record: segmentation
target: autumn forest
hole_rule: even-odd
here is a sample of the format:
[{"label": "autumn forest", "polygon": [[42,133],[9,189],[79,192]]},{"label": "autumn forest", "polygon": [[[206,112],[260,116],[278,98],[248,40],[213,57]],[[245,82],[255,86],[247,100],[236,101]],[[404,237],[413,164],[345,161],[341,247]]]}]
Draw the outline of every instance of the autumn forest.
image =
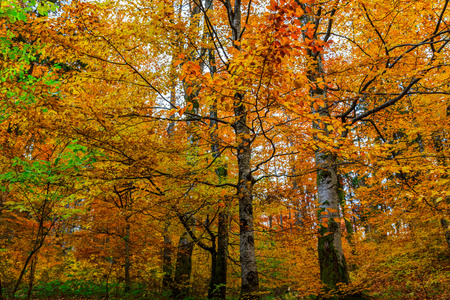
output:
[{"label": "autumn forest", "polygon": [[0,0],[0,299],[312,299],[450,299],[450,2],[446,0],[317,0]]}]

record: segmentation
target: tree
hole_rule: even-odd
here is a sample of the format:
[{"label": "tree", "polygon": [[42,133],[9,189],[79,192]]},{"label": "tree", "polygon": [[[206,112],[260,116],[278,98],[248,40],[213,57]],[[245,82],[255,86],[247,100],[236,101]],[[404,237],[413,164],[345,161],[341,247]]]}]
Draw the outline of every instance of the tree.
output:
[{"label": "tree", "polygon": [[[365,298],[365,294],[377,298],[413,297],[432,298],[445,293],[448,244],[444,241],[448,217],[447,132],[448,2],[398,1],[248,1],[156,1],[74,2],[67,5],[53,19],[36,18],[33,28],[8,25],[3,29],[22,33],[25,41],[39,40],[39,59],[7,60],[6,65],[40,72],[30,89],[23,91],[20,72],[4,82],[11,93],[1,104],[9,118],[2,125],[2,178],[8,190],[2,203],[2,248],[19,255],[0,264],[3,275],[17,261],[26,261],[25,247],[38,240],[31,230],[41,222],[44,231],[51,227],[40,249],[57,251],[60,262],[50,263],[43,250],[39,254],[39,268],[30,268],[29,286],[49,286],[45,272],[62,281],[61,286],[97,286],[97,296],[132,293],[137,297],[156,297],[156,292],[175,297],[223,298],[240,294],[242,299],[257,299],[267,292],[276,297]],[[5,44],[5,52],[21,50],[24,44],[13,39]],[[4,224],[15,215],[13,239]],[[28,289],[31,298],[46,289]],[[55,86],[44,81],[59,80]],[[50,191],[34,195],[31,191]],[[19,213],[12,204],[25,210]],[[65,226],[73,228],[61,234]]]}]

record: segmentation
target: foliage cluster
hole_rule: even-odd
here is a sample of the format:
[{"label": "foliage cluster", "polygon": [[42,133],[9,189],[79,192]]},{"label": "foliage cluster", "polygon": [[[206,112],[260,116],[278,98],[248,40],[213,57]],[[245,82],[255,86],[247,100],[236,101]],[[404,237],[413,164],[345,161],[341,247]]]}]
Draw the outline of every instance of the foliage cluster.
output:
[{"label": "foliage cluster", "polygon": [[450,68],[450,1],[320,0],[215,0],[29,1],[1,0],[0,13],[0,299],[450,299],[450,162]]}]

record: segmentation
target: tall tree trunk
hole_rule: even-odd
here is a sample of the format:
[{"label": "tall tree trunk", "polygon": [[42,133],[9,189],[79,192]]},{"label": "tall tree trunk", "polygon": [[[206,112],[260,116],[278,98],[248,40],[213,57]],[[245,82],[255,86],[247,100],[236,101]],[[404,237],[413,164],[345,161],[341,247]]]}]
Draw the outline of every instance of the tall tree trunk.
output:
[{"label": "tall tree trunk", "polygon": [[180,240],[178,248],[176,265],[174,282],[173,291],[173,295],[174,299],[183,299],[189,296],[190,286],[190,281],[192,266],[192,255],[194,244],[191,240],[188,233],[185,231],[180,238]]},{"label": "tall tree trunk", "polygon": [[241,141],[238,145],[237,149],[238,165],[238,187],[237,192],[239,200],[240,236],[240,251],[241,273],[242,286],[241,287],[241,295],[243,299],[259,299],[259,284],[256,261],[254,239],[253,216],[253,197],[252,193],[253,185],[253,180],[251,172],[251,151],[249,133],[249,129],[247,123],[247,111],[243,102],[243,95],[238,93],[235,95],[235,115],[237,119],[235,126],[236,137]]},{"label": "tall tree trunk", "polygon": [[[335,289],[338,283],[349,283],[349,276],[342,246],[341,235],[339,207],[340,202],[338,178],[336,164],[336,155],[323,148],[319,147],[315,151],[315,162],[317,173],[317,190],[319,206],[318,217],[320,224],[318,244],[318,251],[321,281],[330,289]],[[310,88],[310,95],[321,102],[312,109],[312,112],[319,115],[320,119],[313,122],[313,128],[318,132],[325,136],[329,136],[327,125],[324,120],[330,117],[329,108],[326,99],[326,90],[317,85],[314,89]],[[308,79],[314,85],[324,74],[322,57],[321,53],[308,49],[308,56],[313,65],[308,72]],[[302,22],[315,24],[315,17],[306,15],[302,17]],[[318,134],[314,139],[319,140]],[[316,8],[312,7],[312,11]]]},{"label": "tall tree trunk", "polygon": [[[210,290],[208,294],[209,298],[226,300],[227,271],[228,253],[228,234],[229,210],[227,201],[224,200],[225,206],[220,209],[218,220],[217,248],[217,252],[211,253],[211,260],[212,264],[211,269],[211,277]],[[211,131],[210,137],[212,143],[211,148],[214,159],[218,158],[220,155],[220,147],[218,133],[218,123],[216,120],[218,117],[216,102],[210,107],[210,115],[211,119],[210,123]],[[208,58],[210,71],[212,78],[216,72],[216,65],[215,56],[213,50],[209,49],[208,52]],[[216,171],[219,183],[226,179],[227,175],[227,165],[222,165],[216,169]],[[205,4],[207,11],[211,11],[214,9],[212,0],[206,0]]]},{"label": "tall tree trunk", "polygon": [[[172,279],[173,273],[172,258],[174,254],[172,241],[169,232],[170,223],[167,220],[164,227],[163,240],[163,248],[162,252],[163,274],[162,287],[163,289],[172,290],[173,278]],[[170,75],[172,79],[170,94],[170,107],[176,107],[176,77],[173,65],[171,67],[171,73]],[[167,131],[169,137],[172,138],[175,127],[175,123],[173,120],[175,117],[175,113],[170,116],[171,121],[168,126]],[[173,54],[172,58],[172,62],[174,62],[175,58]]]},{"label": "tall tree trunk", "polygon": [[[250,131],[247,122],[247,118],[248,110],[244,103],[244,93],[236,92],[234,98],[234,111],[236,119],[234,127],[236,138],[239,142],[237,146],[238,174],[237,194],[239,199],[240,239],[241,288],[241,295],[242,299],[259,299],[259,283],[255,252],[253,220],[253,180],[251,172],[251,146]],[[242,29],[241,24],[241,0],[234,0],[234,9],[230,1],[225,2],[226,7],[231,26],[233,42],[238,42],[241,38]],[[235,44],[235,49],[240,50],[239,46]]]}]

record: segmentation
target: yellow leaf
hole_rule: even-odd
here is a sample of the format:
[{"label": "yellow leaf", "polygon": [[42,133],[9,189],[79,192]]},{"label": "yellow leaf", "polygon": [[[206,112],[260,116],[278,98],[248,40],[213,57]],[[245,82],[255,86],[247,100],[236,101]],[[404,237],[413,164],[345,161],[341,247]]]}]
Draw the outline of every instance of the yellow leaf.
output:
[{"label": "yellow leaf", "polygon": [[179,60],[177,60],[173,62],[173,66],[175,67],[183,63],[183,61]]},{"label": "yellow leaf", "polygon": [[221,198],[222,198],[226,195],[227,191],[226,189],[223,189],[220,194]]},{"label": "yellow leaf", "polygon": [[300,89],[298,88],[302,88],[303,84],[299,81],[298,80],[294,80],[294,84],[295,88]]}]

